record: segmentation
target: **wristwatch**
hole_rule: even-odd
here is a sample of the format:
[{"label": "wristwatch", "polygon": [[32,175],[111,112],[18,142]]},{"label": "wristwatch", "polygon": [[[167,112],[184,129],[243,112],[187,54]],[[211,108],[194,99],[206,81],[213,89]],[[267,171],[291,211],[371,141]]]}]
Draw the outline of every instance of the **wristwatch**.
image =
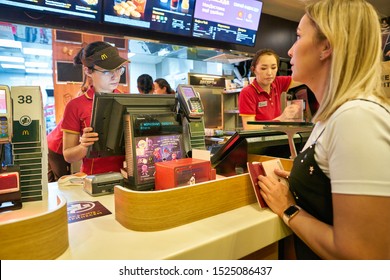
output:
[{"label": "wristwatch", "polygon": [[288,225],[289,225],[289,221],[295,216],[298,214],[301,209],[299,206],[295,205],[290,205],[284,212],[283,217],[283,221]]}]

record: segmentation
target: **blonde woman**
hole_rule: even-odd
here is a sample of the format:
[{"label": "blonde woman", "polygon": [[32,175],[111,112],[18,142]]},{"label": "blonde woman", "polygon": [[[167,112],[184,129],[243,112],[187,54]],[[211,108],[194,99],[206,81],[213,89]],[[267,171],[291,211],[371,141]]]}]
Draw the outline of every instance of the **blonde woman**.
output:
[{"label": "blonde woman", "polygon": [[390,259],[390,172],[386,171],[390,163],[390,105],[381,88],[381,34],[378,14],[370,4],[362,0],[322,0],[307,5],[306,11],[297,28],[297,40],[289,51],[292,67],[293,79],[306,84],[314,93],[320,105],[315,117],[316,125],[305,147],[295,160],[291,173],[276,170],[277,175],[289,178],[290,189],[270,177],[258,176],[262,195],[270,208],[284,220],[294,233],[296,255],[298,259]]}]

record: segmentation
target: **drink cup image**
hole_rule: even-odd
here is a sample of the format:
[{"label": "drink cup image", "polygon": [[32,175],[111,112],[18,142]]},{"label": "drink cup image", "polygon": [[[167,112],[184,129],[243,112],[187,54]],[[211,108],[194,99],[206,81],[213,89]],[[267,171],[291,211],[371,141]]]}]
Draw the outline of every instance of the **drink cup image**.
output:
[{"label": "drink cup image", "polygon": [[189,5],[189,0],[183,0],[181,4],[181,12],[184,13],[188,13]]},{"label": "drink cup image", "polygon": [[177,10],[179,5],[179,0],[171,0],[170,5],[171,10]]}]

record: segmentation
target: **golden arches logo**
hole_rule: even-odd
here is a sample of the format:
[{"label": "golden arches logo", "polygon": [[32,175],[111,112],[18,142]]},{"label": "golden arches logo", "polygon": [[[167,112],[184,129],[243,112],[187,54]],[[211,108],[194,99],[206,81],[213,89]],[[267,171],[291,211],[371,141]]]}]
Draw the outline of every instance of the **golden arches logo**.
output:
[{"label": "golden arches logo", "polygon": [[104,60],[108,58],[109,57],[105,54],[102,54],[101,56],[101,60]]},{"label": "golden arches logo", "polygon": [[29,130],[23,130],[22,133],[22,135],[30,135],[30,134]]}]

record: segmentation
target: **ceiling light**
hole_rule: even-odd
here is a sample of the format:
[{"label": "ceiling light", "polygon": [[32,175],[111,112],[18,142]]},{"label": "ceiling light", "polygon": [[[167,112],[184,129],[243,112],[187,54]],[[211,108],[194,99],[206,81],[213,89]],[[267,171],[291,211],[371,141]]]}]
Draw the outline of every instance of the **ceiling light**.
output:
[{"label": "ceiling light", "polygon": [[20,41],[16,41],[7,39],[0,39],[0,47],[13,48],[20,48],[18,49],[22,48],[22,43]]},{"label": "ceiling light", "polygon": [[42,69],[30,68],[26,68],[26,73],[42,74],[53,74],[53,71],[50,69]]},{"label": "ceiling light", "polygon": [[164,48],[162,49],[157,52],[158,56],[165,56],[169,54],[171,52],[166,48]]},{"label": "ceiling light", "polygon": [[38,68],[48,68],[48,63],[46,62],[25,62],[25,66],[28,67],[35,68],[33,67]]},{"label": "ceiling light", "polygon": [[23,48],[22,51],[25,54],[30,55],[47,56],[52,56],[52,51],[51,49],[47,49],[31,48]]},{"label": "ceiling light", "polygon": [[0,61],[3,62],[9,62],[20,63],[24,63],[25,61],[23,57],[6,56],[0,56]]},{"label": "ceiling light", "polygon": [[0,64],[1,67],[5,69],[23,69],[24,71],[25,67],[24,65],[12,64]]}]

